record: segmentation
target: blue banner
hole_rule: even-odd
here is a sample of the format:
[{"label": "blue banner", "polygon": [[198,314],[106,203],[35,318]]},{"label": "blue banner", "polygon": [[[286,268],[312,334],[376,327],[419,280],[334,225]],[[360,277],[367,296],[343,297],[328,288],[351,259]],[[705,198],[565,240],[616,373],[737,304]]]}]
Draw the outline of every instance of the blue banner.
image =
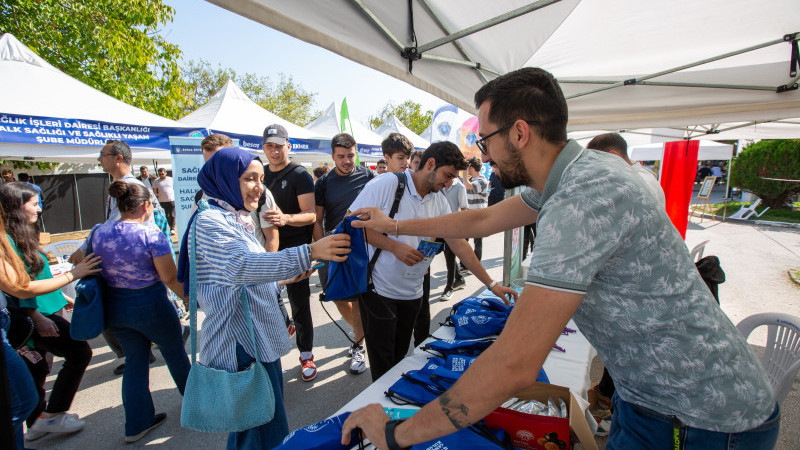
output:
[{"label": "blue banner", "polygon": [[[291,151],[299,153],[306,152],[319,152],[330,153],[330,140],[318,139],[296,139],[290,137]],[[239,134],[216,130],[210,130],[211,134],[216,133],[224,134],[234,139],[238,139],[240,148],[252,151],[261,152],[262,150],[263,136]]]},{"label": "blue banner", "polygon": [[0,142],[35,144],[86,146],[102,147],[110,139],[126,141],[131,147],[162,149],[170,149],[169,136],[188,136],[197,135],[198,131],[188,128],[175,128],[143,126],[90,120],[58,118],[11,114],[0,114]]}]

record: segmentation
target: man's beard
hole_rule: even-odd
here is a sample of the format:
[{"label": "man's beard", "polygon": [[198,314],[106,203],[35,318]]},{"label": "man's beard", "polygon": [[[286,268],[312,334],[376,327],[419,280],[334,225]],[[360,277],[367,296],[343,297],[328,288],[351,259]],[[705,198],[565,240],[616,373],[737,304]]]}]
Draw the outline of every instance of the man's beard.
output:
[{"label": "man's beard", "polygon": [[531,180],[529,175],[525,169],[520,152],[507,141],[504,141],[504,149],[506,150],[507,158],[503,164],[506,168],[502,167],[497,161],[495,161],[497,173],[502,185],[506,189],[512,189],[521,186],[526,186],[530,185]]}]

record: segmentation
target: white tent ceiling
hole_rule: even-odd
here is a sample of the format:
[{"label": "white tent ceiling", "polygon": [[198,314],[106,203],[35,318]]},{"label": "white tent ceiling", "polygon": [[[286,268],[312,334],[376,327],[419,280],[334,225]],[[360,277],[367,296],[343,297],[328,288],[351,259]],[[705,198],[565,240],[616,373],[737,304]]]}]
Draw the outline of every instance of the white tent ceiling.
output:
[{"label": "white tent ceiling", "polygon": [[390,133],[400,133],[409,139],[415,148],[426,149],[430,144],[429,140],[423,138],[416,134],[402,123],[396,116],[392,115],[379,127],[374,131],[385,139]]},{"label": "white tent ceiling", "polygon": [[232,80],[228,80],[223,87],[202,106],[177,121],[186,126],[208,129],[223,133],[227,132],[243,135],[262,136],[264,129],[271,124],[280,124],[286,128],[290,138],[299,139],[312,139],[324,137],[286,120],[263,108],[248,97]]},{"label": "white tent ceiling", "polygon": [[[800,116],[800,90],[795,89],[798,77],[789,73],[792,42],[783,42],[785,34],[796,42],[800,28],[800,13],[796,0],[757,2],[750,0],[674,0],[669,2],[650,0],[508,0],[488,2],[479,0],[419,0],[413,2],[413,22],[408,2],[395,0],[331,0],[324,2],[290,2],[278,0],[208,0],[234,12],[412,84],[473,113],[472,95],[487,80],[524,66],[540,66],[556,75],[569,101],[570,131],[654,127],[671,127],[741,121],[763,121]],[[411,63],[400,54],[421,56]],[[412,22],[417,43],[410,37]],[[788,86],[788,91],[776,92],[780,86]]]},{"label": "white tent ceiling", "polygon": [[[103,93],[75,79],[53,67],[7,32],[0,39],[0,115],[34,116],[66,120],[95,121],[134,125],[138,127],[157,127],[178,129],[188,132],[187,128],[177,122],[129,105]],[[0,142],[0,158],[13,159],[32,159],[43,161],[89,163],[96,161],[100,147],[94,145],[62,145],[10,142]],[[168,150],[138,147],[132,144],[134,159],[149,163],[153,160],[169,163],[170,157]]]}]

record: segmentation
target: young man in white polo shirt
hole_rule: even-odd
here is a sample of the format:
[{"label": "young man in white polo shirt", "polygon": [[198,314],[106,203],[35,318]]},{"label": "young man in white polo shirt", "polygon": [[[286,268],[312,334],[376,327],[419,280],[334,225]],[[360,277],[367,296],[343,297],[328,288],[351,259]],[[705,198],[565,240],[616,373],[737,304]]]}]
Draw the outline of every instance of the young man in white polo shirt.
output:
[{"label": "young man in white polo shirt", "polygon": [[[423,238],[408,236],[389,236],[368,230],[369,253],[371,258],[376,250],[375,246],[382,249],[372,272],[373,289],[360,299],[361,319],[363,324],[372,379],[376,380],[397,363],[404,358],[407,353],[416,317],[421,307],[423,277],[429,263],[417,249]],[[423,153],[418,170],[412,173],[408,170],[404,171],[405,185],[394,219],[426,218],[449,214],[451,210],[446,198],[438,192],[467,165],[458,147],[449,142],[438,142],[433,144]],[[350,210],[375,205],[389,215],[401,178],[394,174],[385,174],[367,184],[351,206]],[[498,296],[513,295],[514,291],[499,285],[493,281],[483,268],[467,242],[462,239],[447,239],[446,243],[474,274]]]}]

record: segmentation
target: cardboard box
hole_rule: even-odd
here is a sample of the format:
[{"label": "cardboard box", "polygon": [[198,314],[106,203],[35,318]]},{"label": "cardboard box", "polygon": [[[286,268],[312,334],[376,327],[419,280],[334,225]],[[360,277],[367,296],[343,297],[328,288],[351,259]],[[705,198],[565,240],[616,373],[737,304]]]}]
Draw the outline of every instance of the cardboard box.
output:
[{"label": "cardboard box", "polygon": [[[493,429],[501,428],[509,434],[515,447],[532,450],[561,450],[570,448],[570,428],[578,440],[586,450],[598,450],[597,445],[586,418],[577,401],[568,388],[544,383],[538,383],[514,396],[520,399],[536,400],[546,404],[551,395],[556,402],[561,398],[568,406],[568,418],[558,418],[528,414],[499,407],[485,418],[488,426]],[[558,441],[563,441],[560,446]]]}]

